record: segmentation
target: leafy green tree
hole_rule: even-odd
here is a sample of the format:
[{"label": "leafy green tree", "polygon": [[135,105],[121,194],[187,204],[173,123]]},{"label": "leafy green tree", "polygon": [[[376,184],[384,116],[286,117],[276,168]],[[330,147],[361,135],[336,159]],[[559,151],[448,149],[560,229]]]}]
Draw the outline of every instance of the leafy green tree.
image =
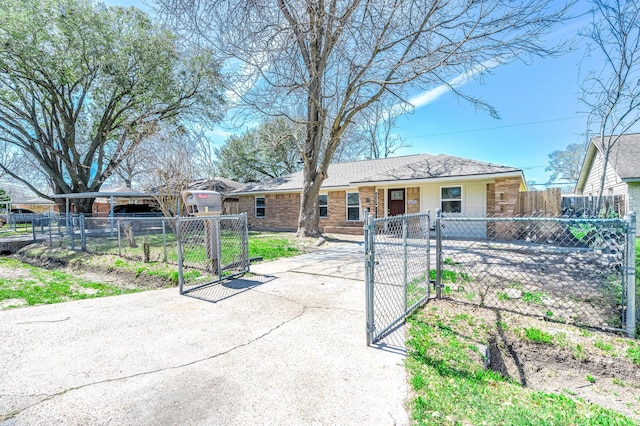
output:
[{"label": "leafy green tree", "polygon": [[4,189],[0,188],[0,203],[2,203],[10,201],[10,197],[9,196]]},{"label": "leafy green tree", "polygon": [[219,161],[219,169],[221,176],[241,182],[253,182],[276,177],[292,173],[301,169],[301,144],[304,137],[304,127],[280,118],[262,124],[256,128],[239,135],[234,135],[228,138],[222,147],[216,150]]},{"label": "leafy green tree", "polygon": [[[152,23],[146,14],[135,8],[110,7],[88,0],[3,0],[0,5],[0,140],[17,148],[44,172],[55,195],[98,191],[103,183],[127,157],[133,153],[140,142],[154,133],[161,123],[186,118],[208,122],[218,119],[221,100],[218,67],[209,51],[183,51],[172,32]],[[48,196],[33,185],[25,171],[0,162],[0,168],[7,175],[21,182],[43,197]],[[78,199],[73,201],[77,212],[89,212],[93,199]]]}]

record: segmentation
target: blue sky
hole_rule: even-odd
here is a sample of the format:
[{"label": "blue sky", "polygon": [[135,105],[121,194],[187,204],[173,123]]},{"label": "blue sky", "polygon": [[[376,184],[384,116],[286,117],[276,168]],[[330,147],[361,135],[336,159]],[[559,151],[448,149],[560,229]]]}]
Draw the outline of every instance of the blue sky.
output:
[{"label": "blue sky", "polygon": [[[578,101],[579,89],[579,67],[585,52],[585,44],[579,44],[576,50],[559,58],[536,58],[530,66],[519,62],[494,68],[491,74],[484,77],[483,85],[473,80],[459,88],[469,95],[481,98],[497,109],[501,117],[497,119],[448,93],[442,95],[397,120],[397,132],[413,146],[404,149],[397,154],[404,155],[417,153],[448,154],[516,167],[523,169],[527,180],[539,183],[547,182],[549,177],[545,170],[548,163],[548,156],[552,151],[563,149],[570,143],[585,142],[586,120],[585,107]],[[569,22],[553,34],[555,40],[576,36],[579,28],[589,22],[591,16],[586,16]],[[105,0],[106,4],[133,5],[148,10],[141,0]],[[219,144],[225,139],[220,136]]]}]

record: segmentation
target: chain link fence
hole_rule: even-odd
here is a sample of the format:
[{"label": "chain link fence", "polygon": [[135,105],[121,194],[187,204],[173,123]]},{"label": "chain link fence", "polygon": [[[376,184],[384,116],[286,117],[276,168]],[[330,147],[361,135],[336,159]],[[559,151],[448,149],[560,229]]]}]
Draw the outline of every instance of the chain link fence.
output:
[{"label": "chain link fence", "polygon": [[66,248],[100,254],[112,254],[135,261],[152,262],[164,262],[177,264],[178,260],[175,232],[176,218],[160,217],[137,217],[133,218],[114,217],[86,217],[82,215],[55,216],[45,224],[33,226],[33,235],[34,241],[38,241],[54,247]]},{"label": "chain link fence", "polygon": [[[419,305],[431,297],[448,299],[462,303],[538,317],[551,321],[625,332],[631,337],[635,336],[638,321],[637,286],[635,276],[635,214],[629,214],[623,219],[506,218],[464,217],[457,215],[441,215],[439,211],[430,228],[429,213],[376,219],[368,216],[365,226],[365,255],[367,299],[367,340],[369,344],[378,340],[400,323]],[[435,287],[435,295],[429,292],[430,283]]]},{"label": "chain link fence", "polygon": [[553,321],[627,332],[630,336],[635,333],[636,314],[635,309],[635,215],[625,219],[496,218],[468,218],[442,215],[436,218],[436,288],[438,296],[480,306],[501,309],[544,318]]},{"label": "chain link fence", "polygon": [[365,235],[367,322],[367,344],[375,342],[404,322],[405,318],[426,300],[430,294],[430,246],[429,229],[430,217],[428,213],[374,219],[366,213]]},{"label": "chain link fence", "polygon": [[249,271],[248,226],[247,217],[245,213],[238,215],[210,217],[197,217],[179,218],[177,232],[178,238],[179,280],[180,294],[186,294],[217,282],[238,276]]}]

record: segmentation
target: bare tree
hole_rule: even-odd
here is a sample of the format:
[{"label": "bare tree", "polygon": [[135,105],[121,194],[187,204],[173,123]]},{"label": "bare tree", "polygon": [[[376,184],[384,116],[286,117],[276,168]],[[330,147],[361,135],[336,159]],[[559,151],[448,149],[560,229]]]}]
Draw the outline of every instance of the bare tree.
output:
[{"label": "bare tree", "polygon": [[373,104],[368,110],[364,111],[364,118],[360,124],[361,132],[369,149],[368,158],[372,159],[387,158],[395,154],[403,148],[412,147],[409,143],[399,135],[392,132],[396,127],[397,119],[399,115],[394,109],[399,107],[395,104],[391,104],[389,101],[397,101],[393,98],[386,98],[386,102],[382,100]]},{"label": "bare tree", "polygon": [[145,191],[150,193],[165,216],[173,216],[180,201],[181,194],[193,179],[196,152],[193,140],[183,127],[163,130],[144,143],[140,151],[140,162],[139,167],[141,171],[137,175],[137,180],[139,184]]},{"label": "bare tree", "polygon": [[582,84],[582,94],[581,99],[589,109],[589,124],[597,129],[592,140],[598,147],[603,157],[603,166],[597,201],[597,209],[601,206],[608,164],[612,150],[624,134],[629,132],[640,120],[640,3],[634,0],[591,0],[593,7],[593,19],[589,29],[585,35],[589,41],[588,55],[595,54],[602,57],[602,68],[589,71]]},{"label": "bare tree", "polygon": [[[157,0],[161,15],[174,27],[195,41],[212,44],[236,70],[229,73],[229,90],[233,91],[232,101],[252,114],[260,113],[273,116],[299,117],[300,107],[304,108],[305,141],[302,150],[304,179],[297,235],[319,236],[318,192],[327,175],[327,170],[347,131],[362,119],[362,114],[379,101],[389,96],[402,100],[413,90],[423,90],[444,84],[461,75],[472,77],[497,65],[519,59],[527,61],[536,56],[549,56],[559,52],[556,48],[545,47],[544,37],[554,25],[566,18],[566,7],[550,0],[505,1],[393,0],[386,1],[336,0]],[[491,111],[490,106],[482,100],[470,97],[451,87],[461,97]]]}]

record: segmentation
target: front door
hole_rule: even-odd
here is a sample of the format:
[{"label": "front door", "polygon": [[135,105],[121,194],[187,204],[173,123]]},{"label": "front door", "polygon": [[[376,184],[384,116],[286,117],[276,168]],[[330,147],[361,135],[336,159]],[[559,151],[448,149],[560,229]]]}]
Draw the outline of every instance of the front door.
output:
[{"label": "front door", "polygon": [[388,216],[392,216],[401,215],[405,213],[405,189],[404,188],[400,189],[388,189],[388,210],[387,212]]}]

